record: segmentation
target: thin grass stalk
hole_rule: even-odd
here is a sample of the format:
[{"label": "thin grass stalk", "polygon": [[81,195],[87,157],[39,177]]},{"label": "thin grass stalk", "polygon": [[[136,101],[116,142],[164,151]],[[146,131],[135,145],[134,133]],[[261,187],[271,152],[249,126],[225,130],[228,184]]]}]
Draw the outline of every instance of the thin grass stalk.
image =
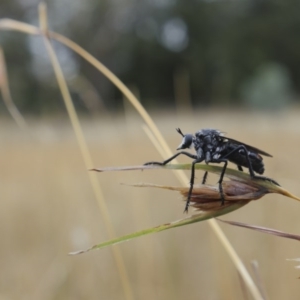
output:
[{"label": "thin grass stalk", "polygon": [[268,300],[268,299],[263,283],[261,275],[259,269],[259,265],[257,261],[256,260],[252,260],[251,262],[251,266],[254,274],[254,278],[256,279],[257,285],[260,290],[262,296],[264,300]]},{"label": "thin grass stalk", "polygon": [[[144,124],[142,127],[144,131],[148,137],[151,142],[154,146],[160,155],[163,157],[165,156],[165,152],[161,145],[154,134],[153,133],[148,126]],[[178,172],[175,172],[175,176],[177,173]]]},{"label": "thin grass stalk", "polygon": [[[89,53],[77,44],[69,39],[55,32],[48,31],[48,36],[60,42],[81,56],[89,62],[105,76],[123,93],[136,109],[154,134],[159,142],[165,150],[165,157],[169,157],[173,154],[155,124],[143,107],[136,98],[130,91],[116,76],[94,57]],[[227,252],[237,269],[241,275],[254,299],[259,300],[264,300],[247,270],[222,230],[214,219],[211,219],[207,221]],[[38,34],[41,32],[36,28],[28,24],[7,19],[0,21],[0,29],[11,29],[33,34]],[[182,171],[181,180],[181,183],[185,184],[189,180]],[[179,171],[175,173],[181,174],[181,172]],[[25,27],[21,27],[23,23]]]},{"label": "thin grass stalk", "polygon": [[9,85],[7,70],[5,61],[5,57],[2,49],[0,46],[0,88],[3,100],[9,112],[16,123],[22,130],[27,129],[27,125],[23,117],[17,108],[12,98],[10,90]]},{"label": "thin grass stalk", "polygon": [[[76,111],[73,103],[61,68],[54,50],[47,36],[46,12],[46,7],[44,3],[39,4],[39,12],[41,29],[46,32],[42,36],[53,67],[54,71],[66,108],[82,154],[87,169],[93,166],[92,160]],[[89,176],[96,199],[105,223],[106,228],[110,237],[113,238],[116,236],[104,198],[96,176],[92,172],[88,172]],[[113,254],[115,259],[126,298],[127,299],[134,299],[133,296],[132,291],[125,266],[121,253],[118,247],[112,247]]]},{"label": "thin grass stalk", "polygon": [[240,281],[240,286],[242,294],[242,299],[245,300],[250,300],[249,298],[249,294],[244,281],[240,274],[241,273],[238,273],[239,283]]}]

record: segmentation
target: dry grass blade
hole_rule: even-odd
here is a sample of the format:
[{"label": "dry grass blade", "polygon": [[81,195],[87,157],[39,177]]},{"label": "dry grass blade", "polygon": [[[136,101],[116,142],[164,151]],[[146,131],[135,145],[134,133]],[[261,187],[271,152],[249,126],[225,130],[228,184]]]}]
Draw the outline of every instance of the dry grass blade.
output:
[{"label": "dry grass blade", "polygon": [[231,205],[224,206],[222,210],[212,210],[204,212],[204,211],[198,213],[186,218],[169,223],[164,224],[157,226],[153,228],[149,228],[138,232],[133,233],[120,237],[111,240],[95,245],[90,248],[85,250],[81,250],[69,253],[71,255],[76,255],[85,253],[94,250],[100,249],[108,246],[115,245],[119,243],[124,242],[150,234],[159,232],[179,227],[184,226],[198,222],[204,221],[233,211],[240,208],[248,202],[232,202]]},{"label": "dry grass blade", "polygon": [[270,228],[254,225],[247,224],[239,222],[231,221],[227,221],[220,219],[218,219],[219,221],[232,225],[249,229],[277,236],[285,238],[292,239],[300,241],[300,235],[294,234],[289,233],[277,230]]},{"label": "dry grass blade", "polygon": [[38,35],[42,33],[41,32],[39,28],[35,26],[22,22],[17,21],[10,19],[6,18],[0,20],[0,29],[5,30],[12,30],[19,31],[25,33],[34,35]]},{"label": "dry grass blade", "polygon": [[[40,21],[42,29],[45,34],[42,36],[51,61],[60,90],[67,109],[68,113],[70,119],[79,144],[86,167],[90,168],[92,164],[92,160],[76,111],[60,65],[56,56],[56,54],[48,38],[47,27],[46,7],[45,3],[41,3],[39,7],[40,11]],[[116,235],[103,197],[101,189],[95,177],[91,172],[89,176],[92,186],[95,195],[109,235],[112,238]],[[133,299],[133,295],[124,262],[120,250],[114,247],[113,251],[123,287],[126,299]]]},{"label": "dry grass blade", "polygon": [[27,125],[23,117],[17,108],[14,102],[13,101],[10,91],[6,65],[5,60],[4,54],[2,49],[0,46],[0,87],[2,96],[5,104],[8,110],[12,117],[20,128],[23,129],[27,129]]},{"label": "dry grass blade", "polygon": [[265,290],[264,285],[262,279],[262,277],[259,270],[259,265],[257,261],[256,260],[252,260],[254,261],[251,261],[251,266],[253,270],[254,275],[256,280],[257,285],[259,288],[264,300],[266,300],[268,299],[267,294]]},{"label": "dry grass blade", "polygon": [[[299,263],[300,262],[300,258],[294,258],[292,259],[286,259],[287,261],[291,261]],[[300,265],[298,265],[294,267],[297,269],[300,269]],[[300,277],[297,278],[300,279]]]},{"label": "dry grass blade", "polygon": [[[300,201],[300,198],[294,195],[282,187],[275,184],[268,180],[252,179],[250,175],[246,173],[236,170],[229,168],[226,169],[225,177],[229,178],[232,182],[236,182],[236,189],[246,188],[251,193],[250,198],[247,197],[248,200],[252,200],[257,199],[266,194],[271,193],[275,193],[280,194],[295,200]],[[160,169],[171,170],[191,170],[191,164],[168,164],[163,166],[157,165],[149,165],[131,166],[117,167],[95,168],[89,170],[99,172],[116,171],[123,171],[146,170]],[[196,170],[201,170],[206,171],[220,175],[222,167],[211,165],[202,164],[198,164],[194,166]],[[224,182],[223,183],[224,186],[228,185],[228,183]],[[233,184],[231,182],[230,186],[233,188]],[[197,190],[195,185],[194,192]],[[238,191],[235,193],[238,194]],[[245,193],[241,193],[242,195]]]}]

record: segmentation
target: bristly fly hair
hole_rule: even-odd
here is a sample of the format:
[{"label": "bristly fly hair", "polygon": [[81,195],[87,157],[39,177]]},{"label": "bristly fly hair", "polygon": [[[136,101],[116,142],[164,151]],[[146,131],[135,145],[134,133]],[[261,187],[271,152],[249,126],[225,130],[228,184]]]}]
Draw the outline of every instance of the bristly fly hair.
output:
[{"label": "bristly fly hair", "polygon": [[[272,157],[271,155],[264,151],[231,138],[225,137],[221,131],[214,129],[203,129],[196,132],[195,135],[189,134],[183,134],[181,130],[177,127],[177,131],[183,138],[183,139],[177,150],[180,150],[194,147],[196,154],[192,154],[185,151],[181,151],[172,156],[168,159],[162,162],[157,162],[153,161],[145,163],[145,165],[165,165],[181,154],[185,155],[193,159],[191,166],[190,187],[184,212],[188,211],[195,179],[195,164],[205,161],[206,164],[213,163],[224,163],[218,183],[221,200],[221,204],[224,205],[225,199],[222,186],[223,178],[229,161],[237,165],[239,171],[243,171],[243,167],[248,168],[250,175],[252,179],[268,180],[279,186],[279,184],[275,181],[267,177],[255,175],[255,173],[262,174],[264,173],[264,167],[263,158],[261,155]],[[202,178],[202,184],[205,184],[207,177],[207,170]]]}]

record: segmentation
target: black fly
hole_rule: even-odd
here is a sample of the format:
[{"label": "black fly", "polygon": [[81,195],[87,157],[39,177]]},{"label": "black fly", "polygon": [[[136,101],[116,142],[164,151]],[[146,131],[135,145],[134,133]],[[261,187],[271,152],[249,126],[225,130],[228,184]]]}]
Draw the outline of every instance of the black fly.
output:
[{"label": "black fly", "polygon": [[[183,134],[181,130],[177,127],[177,131],[183,138],[182,142],[177,149],[178,150],[189,148],[193,145],[197,155],[182,151],[177,153],[168,159],[162,162],[148,162],[144,165],[149,165],[153,164],[158,165],[165,165],[181,154],[183,154],[193,159],[191,171],[190,187],[185,208],[185,212],[187,213],[190,202],[194,183],[195,173],[195,164],[205,161],[207,163],[224,163],[224,165],[218,182],[222,205],[225,203],[222,185],[223,178],[229,161],[237,165],[239,170],[243,171],[242,167],[248,168],[251,178],[254,179],[268,180],[279,186],[277,182],[267,177],[259,176],[255,175],[255,172],[262,175],[264,172],[264,167],[262,155],[272,157],[271,155],[261,150],[238,141],[224,136],[221,131],[213,129],[203,129],[196,132],[195,136],[191,134]],[[207,176],[207,171],[205,173],[201,184],[205,184]]]}]

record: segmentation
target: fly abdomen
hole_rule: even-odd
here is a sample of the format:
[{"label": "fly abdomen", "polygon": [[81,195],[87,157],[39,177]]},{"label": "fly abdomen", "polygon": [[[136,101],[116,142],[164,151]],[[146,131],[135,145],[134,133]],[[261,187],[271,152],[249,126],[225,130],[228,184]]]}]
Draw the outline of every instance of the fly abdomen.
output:
[{"label": "fly abdomen", "polygon": [[[264,173],[264,169],[263,158],[258,154],[251,151],[248,151],[248,156],[250,160],[250,162],[252,166],[253,171],[259,174],[263,174]],[[242,149],[226,157],[228,160],[237,165],[244,167],[249,168],[247,157],[244,150]],[[231,146],[227,147],[226,152],[229,153],[235,148],[234,145],[229,145]],[[223,155],[226,153],[222,152],[224,153]]]},{"label": "fly abdomen", "polygon": [[264,172],[264,166],[263,159],[259,154],[249,151],[248,153],[250,161],[252,165],[253,170],[257,173],[259,174],[263,174]]},{"label": "fly abdomen", "polygon": [[253,170],[257,173],[259,174],[263,174],[264,172],[264,165],[262,159],[261,161],[255,160],[256,161],[251,160]]}]

